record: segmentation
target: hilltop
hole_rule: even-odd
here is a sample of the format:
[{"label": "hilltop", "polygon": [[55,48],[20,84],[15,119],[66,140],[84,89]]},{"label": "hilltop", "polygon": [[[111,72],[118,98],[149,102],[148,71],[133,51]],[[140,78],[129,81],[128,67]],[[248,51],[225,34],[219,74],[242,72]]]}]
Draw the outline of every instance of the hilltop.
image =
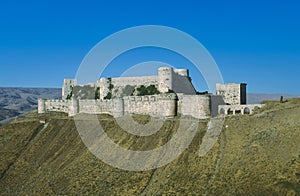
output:
[{"label": "hilltop", "polygon": [[256,104],[260,103],[265,100],[280,100],[280,97],[283,96],[285,98],[300,98],[300,95],[286,94],[266,94],[252,93],[248,93],[247,96],[248,103],[252,104]]},{"label": "hilltop", "polygon": [[[154,170],[139,172],[125,171],[111,167],[99,160],[89,152],[82,142],[74,124],[73,118],[61,113],[52,113],[39,115],[35,112],[31,112],[24,117],[18,118],[9,124],[0,126],[0,194],[4,195],[31,194],[96,194],[105,195],[109,194],[124,195],[182,194],[245,195],[268,195],[272,194],[281,195],[300,195],[300,123],[299,119],[300,111],[300,99],[290,99],[285,104],[278,101],[266,101],[267,106],[257,111],[252,115],[239,115],[226,117],[223,129],[218,141],[210,151],[203,157],[198,156],[199,147],[206,130],[207,122],[200,122],[196,136],[188,148],[176,159],[168,165]],[[177,129],[178,125],[178,117],[166,121],[160,131],[151,136],[140,138],[123,131],[117,125],[114,118],[108,115],[98,115],[100,120],[107,134],[117,143],[125,148],[145,150],[160,146],[170,139]],[[139,123],[147,123],[148,116],[134,116]]]}]

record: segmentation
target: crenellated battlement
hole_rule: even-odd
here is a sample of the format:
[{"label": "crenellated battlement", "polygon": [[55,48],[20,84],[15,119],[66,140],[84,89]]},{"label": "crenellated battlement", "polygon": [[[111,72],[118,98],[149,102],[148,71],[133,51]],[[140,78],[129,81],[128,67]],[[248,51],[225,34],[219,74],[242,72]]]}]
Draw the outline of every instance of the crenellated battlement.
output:
[{"label": "crenellated battlement", "polygon": [[79,113],[97,114],[108,113],[116,117],[124,116],[124,113],[129,114],[146,114],[161,117],[171,117],[176,115],[177,97],[173,92],[169,94],[150,95],[144,96],[129,96],[121,98],[108,99],[102,100],[98,99],[98,100],[85,99],[81,100],[74,99],[70,100],[52,100],[38,99],[39,113],[42,113],[50,111],[64,112],[69,114],[69,116],[73,116]]},{"label": "crenellated battlement", "polygon": [[[230,114],[231,110],[238,111],[233,113],[245,114],[246,94],[246,84],[217,84],[217,95],[207,94],[197,94],[192,83],[187,69],[174,69],[171,67],[159,67],[157,76],[124,77],[120,78],[101,78],[94,83],[90,83],[86,86],[78,85],[76,79],[65,79],[63,84],[62,93],[62,100],[52,100],[38,99],[38,113],[44,113],[50,111],[64,112],[71,116],[81,113],[96,114],[107,113],[117,117],[127,114],[142,114],[160,117],[173,117],[177,115],[191,116],[199,119],[203,119],[220,114]],[[246,105],[252,111],[252,107],[261,107],[257,106]]]},{"label": "crenellated battlement", "polygon": [[164,94],[153,95],[137,96],[127,96],[122,99],[132,101],[139,102],[152,101],[156,102],[154,101],[165,100],[177,100],[177,95],[174,93],[168,93]]}]

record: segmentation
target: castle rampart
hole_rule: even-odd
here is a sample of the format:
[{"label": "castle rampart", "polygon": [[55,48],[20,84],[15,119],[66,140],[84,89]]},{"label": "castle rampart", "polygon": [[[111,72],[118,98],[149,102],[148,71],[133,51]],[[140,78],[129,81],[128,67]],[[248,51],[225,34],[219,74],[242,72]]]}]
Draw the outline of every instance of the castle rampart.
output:
[{"label": "castle rampart", "polygon": [[158,78],[157,76],[141,76],[139,77],[125,77],[115,78],[111,78],[111,82],[114,86],[125,87],[127,85],[136,86],[143,85],[147,86],[150,85],[154,84],[153,85],[157,84]]},{"label": "castle rampart", "polygon": [[[101,114],[106,113],[118,117],[128,114],[136,114],[149,115],[157,117],[173,117],[177,115],[190,116],[200,119],[214,117],[220,114],[228,115],[242,113],[240,114],[252,113],[254,109],[264,105],[246,105],[246,84],[217,84],[217,88],[216,95],[208,94],[197,94],[192,83],[187,69],[174,69],[170,67],[159,67],[157,76],[126,77],[120,78],[101,78],[94,83],[90,83],[86,86],[77,85],[76,79],[65,79],[62,90],[62,100],[50,100],[38,99],[38,113],[42,113],[51,111],[68,113],[69,116],[73,116],[78,113],[97,114]],[[131,96],[133,95],[145,95],[143,96]]]},{"label": "castle rampart", "polygon": [[69,116],[73,116],[78,113],[97,114],[102,114],[107,113],[112,115],[115,117],[119,117],[125,114],[139,114],[155,116],[160,117],[171,117],[176,116],[177,98],[175,94],[169,93],[171,94],[163,94],[147,96],[131,96],[120,98],[116,98],[108,100],[88,100],[90,99],[82,100],[73,99],[71,100],[49,100],[39,99],[39,113],[43,113],[49,111],[65,112],[69,114]]},{"label": "castle rampart", "polygon": [[203,119],[210,117],[210,95],[183,95],[179,100],[179,105],[180,105],[178,113],[185,116],[191,116],[196,118]]},{"label": "castle rampart", "polygon": [[40,113],[44,113],[50,111],[63,112],[68,113],[69,109],[69,106],[71,102],[70,100],[51,100],[39,99],[38,102],[38,112]]},{"label": "castle rampart", "polygon": [[176,116],[177,100],[177,98],[175,94],[171,93],[169,94],[150,95],[148,96],[132,96],[124,97],[124,110],[125,114],[143,114],[160,117],[171,117]]}]

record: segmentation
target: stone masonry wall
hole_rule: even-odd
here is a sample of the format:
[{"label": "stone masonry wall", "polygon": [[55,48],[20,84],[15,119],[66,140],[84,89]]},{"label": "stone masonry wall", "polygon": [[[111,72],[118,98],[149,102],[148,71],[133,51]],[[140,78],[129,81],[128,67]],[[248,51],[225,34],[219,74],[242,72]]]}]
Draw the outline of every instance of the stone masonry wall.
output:
[{"label": "stone masonry wall", "polygon": [[124,97],[124,110],[125,114],[141,114],[154,116],[161,117],[168,117],[175,116],[176,114],[177,102],[175,94],[161,94],[161,95],[139,96],[132,96]]},{"label": "stone masonry wall", "polygon": [[131,96],[122,98],[118,98],[107,100],[78,100],[74,99],[70,100],[46,100],[40,99],[38,106],[38,112],[41,113],[47,112],[49,111],[64,112],[69,114],[69,116],[73,116],[78,113],[97,114],[107,113],[112,115],[116,117],[123,116],[124,113],[129,114],[141,114],[154,116],[161,117],[171,117],[177,115],[177,98],[175,94],[158,94],[160,95],[142,96]]},{"label": "stone masonry wall", "polygon": [[[170,67],[159,67],[157,76],[148,76],[130,77],[110,78],[112,79],[101,78],[94,83],[90,83],[89,86],[94,87],[99,87],[99,92],[100,98],[102,101],[111,89],[109,91],[109,85],[112,84],[113,86],[113,90],[112,94],[116,97],[122,97],[118,95],[122,93],[122,89],[128,85],[132,86],[136,86],[145,85],[143,86],[155,85],[161,93],[167,93],[172,89],[175,93],[196,94],[196,92],[194,88],[188,73],[188,69],[174,69]],[[76,79],[65,79],[62,90],[62,94],[63,100],[66,100],[69,95],[70,97],[73,87],[77,85]]]},{"label": "stone masonry wall", "polygon": [[112,78],[111,81],[114,86],[120,86],[125,87],[127,85],[135,86],[144,85],[148,85],[146,86],[153,84],[157,84],[157,76],[142,76],[140,77],[128,77]]},{"label": "stone masonry wall", "polygon": [[99,114],[104,113],[112,114],[113,110],[112,100],[104,100],[103,101],[97,100],[79,100],[79,113],[80,113]]},{"label": "stone masonry wall", "polygon": [[68,113],[69,110],[70,100],[49,100],[39,99],[38,102],[38,107],[39,113],[42,113],[50,111],[59,112],[63,112]]},{"label": "stone masonry wall", "polygon": [[240,84],[236,84],[230,83],[232,84],[216,84],[216,94],[219,95],[223,96],[223,98],[226,104],[233,105],[237,105],[241,104],[241,99]]},{"label": "stone masonry wall", "polygon": [[179,103],[181,111],[178,113],[181,113],[181,115],[191,116],[196,118],[203,119],[210,117],[210,96],[208,95],[182,95],[180,99],[179,97]]}]

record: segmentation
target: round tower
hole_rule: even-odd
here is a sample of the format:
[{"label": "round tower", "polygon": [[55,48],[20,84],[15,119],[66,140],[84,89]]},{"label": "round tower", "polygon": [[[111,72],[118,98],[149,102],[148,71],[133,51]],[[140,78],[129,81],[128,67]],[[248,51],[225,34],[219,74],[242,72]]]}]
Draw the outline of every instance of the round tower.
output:
[{"label": "round tower", "polygon": [[160,67],[158,70],[158,90],[163,93],[165,93],[169,91],[169,89],[172,90],[172,80],[173,68],[169,67]]},{"label": "round tower", "polygon": [[70,102],[68,115],[71,116],[75,116],[78,112],[79,114],[79,100],[75,98],[73,98]]},{"label": "round tower", "polygon": [[100,100],[104,100],[104,98],[107,94],[109,91],[109,87],[108,89],[109,83],[108,85],[108,80],[104,78],[100,78],[96,83],[96,87],[99,87],[100,99]]},{"label": "round tower", "polygon": [[178,108],[177,104],[178,98],[176,94],[174,93],[170,93],[172,94],[167,94],[169,95],[162,100],[163,102],[163,116],[166,117],[173,117],[177,115],[177,106]]},{"label": "round tower", "polygon": [[38,99],[38,113],[45,113],[45,99]]},{"label": "round tower", "polygon": [[124,116],[124,100],[121,98],[116,98],[112,99],[112,101],[113,106],[112,111],[113,109],[112,114],[114,117],[119,117]]}]

